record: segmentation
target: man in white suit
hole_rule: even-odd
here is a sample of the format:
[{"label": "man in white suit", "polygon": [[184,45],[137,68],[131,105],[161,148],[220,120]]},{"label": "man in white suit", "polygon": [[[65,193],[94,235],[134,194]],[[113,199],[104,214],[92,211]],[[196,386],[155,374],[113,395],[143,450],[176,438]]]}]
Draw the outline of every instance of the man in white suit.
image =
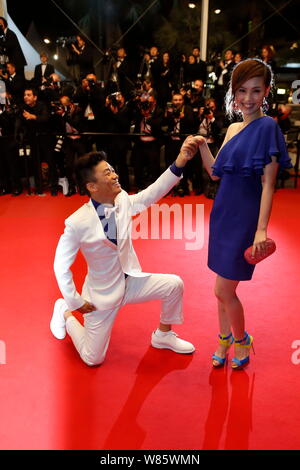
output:
[{"label": "man in white suit", "polygon": [[[182,147],[179,155],[174,163],[150,186],[137,194],[129,195],[122,189],[118,181],[118,176],[106,160],[105,152],[90,153],[78,160],[76,170],[78,179],[86,188],[91,199],[65,220],[65,230],[59,241],[56,252],[54,266],[55,273],[63,298],[56,301],[50,327],[53,334],[57,339],[64,339],[67,331],[83,361],[90,366],[101,364],[105,358],[114,321],[119,310],[122,305],[158,299],[162,300],[162,306],[159,326],[152,334],[151,343],[153,347],[170,349],[178,353],[192,353],[195,349],[191,343],[181,339],[171,329],[171,324],[181,324],[183,320],[182,307],[183,281],[177,275],[143,273],[131,241],[131,230],[132,216],[141,211],[141,207],[148,207],[166,195],[180,179],[185,164],[193,157],[197,150],[197,137],[188,137]],[[81,295],[77,292],[70,268],[74,261],[79,248],[87,263],[88,270]],[[72,314],[75,309],[84,315],[83,327]]]}]

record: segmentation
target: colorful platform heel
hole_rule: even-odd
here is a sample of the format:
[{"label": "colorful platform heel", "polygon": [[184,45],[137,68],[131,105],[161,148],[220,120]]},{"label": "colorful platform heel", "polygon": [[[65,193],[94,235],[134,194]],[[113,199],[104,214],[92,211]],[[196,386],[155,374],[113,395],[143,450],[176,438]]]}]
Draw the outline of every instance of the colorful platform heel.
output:
[{"label": "colorful platform heel", "polygon": [[[251,336],[245,331],[245,335],[243,339],[242,340],[238,340],[234,339],[235,344],[239,344],[239,347],[246,348],[250,349],[252,347],[253,352],[255,355],[255,351],[253,345],[253,337]],[[235,357],[232,360],[232,369],[236,370],[240,370],[247,366],[249,364],[250,360],[250,353],[249,351],[249,355],[245,358],[241,360]],[[243,343],[245,344],[240,344]]]},{"label": "colorful platform heel", "polygon": [[[218,335],[219,337],[219,343],[227,348],[227,350],[229,349],[234,340],[232,333],[231,332],[228,336],[224,336],[220,334]],[[213,367],[218,368],[223,367],[226,361],[227,357],[227,355],[223,358],[220,357],[215,354],[212,356],[212,360],[216,362],[217,362],[217,364],[213,362]]]}]

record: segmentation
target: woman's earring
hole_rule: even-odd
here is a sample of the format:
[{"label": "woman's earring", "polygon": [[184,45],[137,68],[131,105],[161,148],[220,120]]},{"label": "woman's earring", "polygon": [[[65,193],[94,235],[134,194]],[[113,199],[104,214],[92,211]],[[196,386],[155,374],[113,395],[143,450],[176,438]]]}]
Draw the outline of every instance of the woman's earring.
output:
[{"label": "woman's earring", "polygon": [[268,113],[267,112],[269,108],[269,104],[267,100],[266,95],[263,99],[262,105],[262,109],[264,113]]},{"label": "woman's earring", "polygon": [[237,104],[234,100],[233,105],[233,109],[237,111],[239,109]]}]

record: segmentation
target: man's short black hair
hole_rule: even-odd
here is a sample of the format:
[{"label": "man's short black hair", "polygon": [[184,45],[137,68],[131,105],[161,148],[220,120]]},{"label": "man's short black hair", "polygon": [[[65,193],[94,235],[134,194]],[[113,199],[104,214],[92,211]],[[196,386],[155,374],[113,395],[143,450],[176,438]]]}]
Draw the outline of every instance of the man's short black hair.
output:
[{"label": "man's short black hair", "polygon": [[80,187],[84,188],[90,196],[90,194],[86,188],[86,184],[90,182],[95,182],[94,169],[101,161],[106,161],[107,157],[106,153],[103,150],[98,152],[91,152],[86,154],[78,159],[75,165],[75,172],[77,181]]},{"label": "man's short black hair", "polygon": [[24,92],[25,94],[25,91],[32,91],[33,96],[37,96],[36,97],[38,96],[38,92],[36,88],[34,87],[28,86],[30,87],[26,86],[28,87],[25,87]]}]

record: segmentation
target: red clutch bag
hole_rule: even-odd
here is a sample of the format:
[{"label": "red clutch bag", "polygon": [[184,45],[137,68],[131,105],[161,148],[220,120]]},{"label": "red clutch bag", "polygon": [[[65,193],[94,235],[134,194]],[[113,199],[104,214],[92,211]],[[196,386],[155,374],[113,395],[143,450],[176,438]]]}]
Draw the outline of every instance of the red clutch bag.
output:
[{"label": "red clutch bag", "polygon": [[248,263],[253,265],[258,263],[269,256],[273,253],[274,253],[276,249],[276,245],[273,239],[267,238],[266,243],[266,247],[265,254],[263,255],[261,254],[256,250],[254,257],[252,255],[252,246],[249,247],[245,250],[244,255],[245,258]]}]

